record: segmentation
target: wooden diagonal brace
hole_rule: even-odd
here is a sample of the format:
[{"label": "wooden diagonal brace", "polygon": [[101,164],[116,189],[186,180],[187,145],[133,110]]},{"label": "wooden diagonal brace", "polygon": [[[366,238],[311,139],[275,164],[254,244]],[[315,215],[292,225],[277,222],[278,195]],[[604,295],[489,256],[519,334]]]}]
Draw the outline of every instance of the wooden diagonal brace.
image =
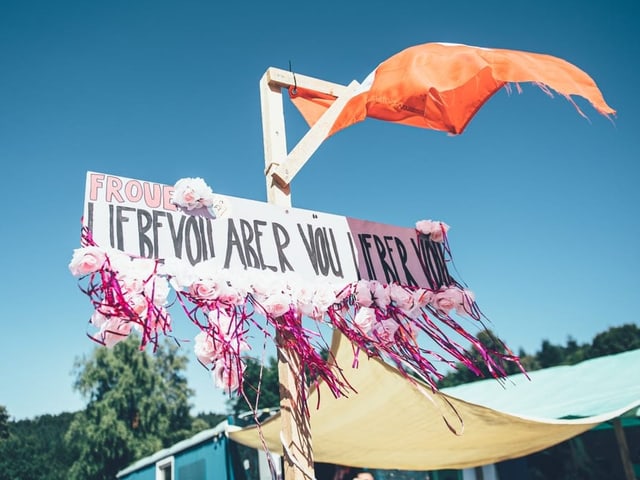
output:
[{"label": "wooden diagonal brace", "polygon": [[354,80],[347,86],[337,84],[309,77],[278,69],[269,68],[262,79],[272,90],[297,86],[338,97],[335,101],[289,153],[282,159],[271,158],[266,160],[265,176],[272,178],[280,187],[288,187],[295,176],[318,148],[326,138],[334,122],[344,106],[354,95],[360,84]]}]

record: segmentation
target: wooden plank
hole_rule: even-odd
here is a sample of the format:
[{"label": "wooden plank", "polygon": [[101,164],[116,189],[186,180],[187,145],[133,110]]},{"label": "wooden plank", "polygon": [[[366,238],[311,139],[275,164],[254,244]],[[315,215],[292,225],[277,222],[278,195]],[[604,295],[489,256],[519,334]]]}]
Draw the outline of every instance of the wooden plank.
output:
[{"label": "wooden plank", "polygon": [[[287,339],[277,333],[276,340],[278,355],[278,366],[280,389],[281,435],[284,456],[284,479],[289,480],[311,480],[315,479],[309,417],[305,413],[303,402],[305,385],[298,381],[302,377],[301,362],[294,353],[286,348]],[[284,115],[282,101],[281,87],[278,83],[270,81],[269,69],[260,81],[261,108],[263,125],[263,135],[265,158],[265,170],[268,202],[278,206],[291,207],[291,194],[289,185],[278,184],[271,173],[272,168],[285,159],[287,154]]]},{"label": "wooden plank", "polygon": [[[292,86],[297,86],[336,96],[337,100],[332,105],[298,143],[287,156],[285,140],[282,156],[276,158],[271,151],[269,159],[265,154],[267,182],[274,180],[280,189],[286,190],[294,177],[324,141],[333,123],[346,103],[354,94],[359,86],[359,82],[353,81],[347,86],[342,85],[271,67],[265,73],[262,80],[261,92],[264,91],[263,102],[269,99],[268,94]],[[272,136],[279,130],[275,123],[282,119],[282,129],[284,129],[284,117],[282,111],[282,99],[280,98],[278,105],[269,100],[274,110],[279,108],[279,112],[266,112],[263,104],[263,119],[268,118],[268,125],[263,121],[263,137]],[[264,128],[270,129],[270,133],[265,134]],[[278,119],[265,115],[278,115]]]},{"label": "wooden plank", "polygon": [[268,202],[280,206],[291,206],[290,189],[289,185],[280,185],[275,182],[270,170],[286,158],[287,154],[286,136],[281,87],[271,82],[267,71],[263,76],[260,82],[260,91],[263,134],[263,142],[265,162],[265,172]]},{"label": "wooden plank", "polygon": [[347,87],[343,85],[311,77],[280,69],[271,66],[265,73],[263,77],[267,83],[273,87],[279,88],[287,88],[290,86],[298,86],[337,97],[343,94]]},{"label": "wooden plank", "polygon": [[631,461],[627,442],[624,430],[622,426],[620,418],[618,417],[613,420],[613,425],[623,468],[626,480],[635,480],[635,475],[633,465]]},{"label": "wooden plank", "polygon": [[307,396],[302,394],[306,386],[300,382],[303,378],[301,361],[292,351],[287,349],[286,345],[289,340],[279,333],[276,338],[277,350],[280,397],[281,431],[281,441],[283,446],[284,472],[284,480],[315,480],[310,419],[306,414],[306,410],[303,402]]},{"label": "wooden plank", "polygon": [[283,162],[278,165],[273,171],[273,175],[277,177],[275,180],[283,185],[288,185],[299,171],[315,152],[326,138],[333,124],[346,104],[355,94],[360,84],[356,81],[352,81],[329,108],[325,112],[322,116],[305,135],[292,150]]}]

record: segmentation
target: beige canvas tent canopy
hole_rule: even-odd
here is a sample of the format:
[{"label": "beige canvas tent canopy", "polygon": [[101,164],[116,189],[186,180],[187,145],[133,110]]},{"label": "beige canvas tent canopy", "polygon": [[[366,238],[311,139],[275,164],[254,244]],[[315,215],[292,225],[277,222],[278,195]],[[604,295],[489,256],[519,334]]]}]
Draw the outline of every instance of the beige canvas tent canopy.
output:
[{"label": "beige canvas tent canopy", "polygon": [[[534,453],[582,433],[603,422],[635,410],[640,404],[640,385],[637,381],[637,368],[640,363],[640,350],[591,360],[574,366],[556,367],[530,373],[530,380],[521,375],[512,376],[503,384],[491,379],[432,393],[428,388],[412,385],[391,367],[379,361],[360,358],[359,368],[352,369],[353,351],[347,340],[335,335],[332,348],[349,381],[358,393],[338,400],[323,386],[309,395],[311,434],[315,461],[360,467],[388,469],[417,470],[458,469],[489,464]],[[262,434],[271,452],[282,452],[280,436],[281,422],[276,415],[262,426]],[[230,438],[238,442],[259,449],[263,448],[257,427],[229,431]],[[320,395],[319,408],[314,409]]]}]

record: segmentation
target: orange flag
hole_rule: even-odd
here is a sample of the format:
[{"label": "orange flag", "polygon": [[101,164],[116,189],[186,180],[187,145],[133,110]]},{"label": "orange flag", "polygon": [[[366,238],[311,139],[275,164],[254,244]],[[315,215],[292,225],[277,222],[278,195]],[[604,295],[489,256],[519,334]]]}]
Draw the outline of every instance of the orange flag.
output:
[{"label": "orange flag", "polygon": [[[575,94],[587,99],[599,113],[608,116],[616,113],[605,101],[598,87],[588,74],[567,61],[548,55],[511,50],[483,48],[457,44],[429,43],[408,48],[384,61],[365,79],[354,97],[349,100],[330,129],[329,136],[368,117],[396,123],[460,134],[483,104],[499,89],[510,83],[532,82],[550,94],[552,90],[564,96],[575,105],[579,113],[584,115],[570,97]],[[289,89],[291,99],[311,127],[335,100],[332,96],[297,87]]]}]

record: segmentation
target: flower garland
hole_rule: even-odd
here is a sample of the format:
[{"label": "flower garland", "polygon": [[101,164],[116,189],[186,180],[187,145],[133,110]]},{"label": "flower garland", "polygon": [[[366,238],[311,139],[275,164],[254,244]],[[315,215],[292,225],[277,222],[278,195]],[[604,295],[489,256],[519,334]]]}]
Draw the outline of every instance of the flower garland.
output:
[{"label": "flower garland", "polygon": [[[429,288],[411,287],[395,283],[384,284],[375,280],[362,280],[337,284],[305,282],[298,278],[260,270],[231,271],[215,269],[209,260],[193,266],[178,260],[158,260],[132,257],[119,250],[101,248],[93,241],[90,229],[83,227],[81,248],[75,250],[69,266],[71,273],[80,279],[82,291],[89,297],[94,309],[89,323],[98,330],[90,338],[110,348],[135,330],[141,333],[141,349],[150,344],[156,347],[160,335],[170,335],[172,323],[169,311],[169,297],[172,291],[185,314],[199,330],[194,341],[194,352],[200,362],[211,372],[216,386],[228,393],[243,394],[244,355],[249,349],[248,336],[255,328],[267,336],[279,335],[283,348],[296,354],[304,370],[300,382],[323,380],[336,397],[348,394],[352,389],[333,359],[324,360],[319,352],[318,332],[303,327],[302,318],[306,317],[340,331],[353,344],[355,368],[359,351],[392,364],[408,379],[417,374],[434,389],[442,375],[435,364],[443,362],[453,367],[458,361],[480,376],[481,371],[475,360],[453,336],[459,337],[473,346],[492,375],[497,378],[505,376],[504,361],[520,362],[504,346],[506,353],[489,349],[463,328],[453,315],[481,322],[481,315],[472,293],[451,278],[446,267],[448,224],[424,219],[416,224],[416,234],[427,241],[433,272]],[[212,205],[212,192],[201,179],[183,179],[176,184],[174,202],[187,212]],[[424,333],[443,353],[423,348],[417,340]]]}]

